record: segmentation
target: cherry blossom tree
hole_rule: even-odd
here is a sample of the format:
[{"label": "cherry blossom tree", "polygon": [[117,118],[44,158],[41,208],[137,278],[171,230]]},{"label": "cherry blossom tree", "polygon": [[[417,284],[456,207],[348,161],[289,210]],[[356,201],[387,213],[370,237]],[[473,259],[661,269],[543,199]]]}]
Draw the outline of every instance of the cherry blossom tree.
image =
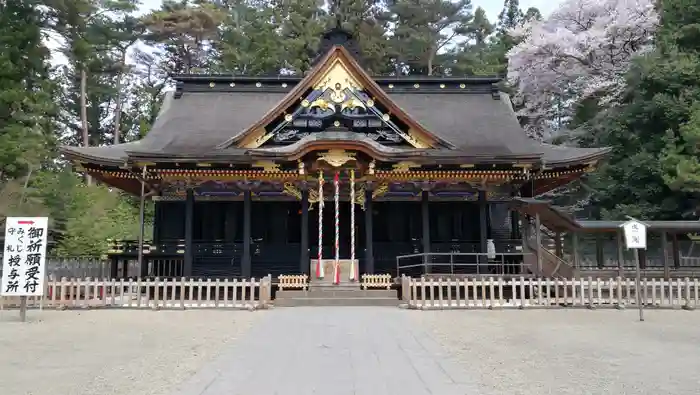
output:
[{"label": "cherry blossom tree", "polygon": [[658,23],[658,15],[654,7],[655,0],[565,0],[558,9],[545,19],[528,21],[522,26],[510,31],[511,35],[520,39],[519,43],[508,52],[508,79],[515,89],[513,100],[520,117],[532,120],[523,122],[526,128],[543,129],[542,122],[552,124],[558,118],[570,116],[573,105],[591,97],[599,98],[599,104],[614,105],[624,87],[624,76],[630,66],[632,58],[652,48],[652,37]]}]

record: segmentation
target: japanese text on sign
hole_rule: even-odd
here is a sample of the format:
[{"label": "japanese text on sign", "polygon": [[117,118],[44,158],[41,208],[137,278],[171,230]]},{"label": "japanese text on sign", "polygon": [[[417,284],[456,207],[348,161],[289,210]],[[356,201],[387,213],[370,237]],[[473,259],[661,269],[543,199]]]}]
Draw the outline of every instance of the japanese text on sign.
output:
[{"label": "japanese text on sign", "polygon": [[6,220],[5,239],[3,255],[3,267],[0,294],[14,296],[24,296],[43,295],[44,285],[45,263],[48,218],[44,217],[31,218],[27,217],[8,217]]},{"label": "japanese text on sign", "polygon": [[636,221],[628,221],[622,225],[624,232],[627,249],[646,249],[646,225],[640,222]]}]

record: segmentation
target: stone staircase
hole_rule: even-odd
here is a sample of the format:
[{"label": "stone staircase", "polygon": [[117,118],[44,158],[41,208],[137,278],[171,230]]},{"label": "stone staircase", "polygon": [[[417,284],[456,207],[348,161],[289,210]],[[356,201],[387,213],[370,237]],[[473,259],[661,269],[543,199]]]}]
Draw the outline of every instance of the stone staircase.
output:
[{"label": "stone staircase", "polygon": [[396,290],[363,290],[358,283],[342,283],[338,285],[334,285],[326,283],[315,283],[311,282],[308,290],[289,290],[277,291],[272,304],[276,307],[322,306],[399,306],[398,294]]}]

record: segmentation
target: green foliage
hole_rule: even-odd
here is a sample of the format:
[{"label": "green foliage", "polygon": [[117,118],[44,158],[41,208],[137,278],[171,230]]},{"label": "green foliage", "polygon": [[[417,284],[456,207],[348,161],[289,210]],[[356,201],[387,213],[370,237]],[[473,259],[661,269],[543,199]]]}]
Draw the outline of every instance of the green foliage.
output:
[{"label": "green foliage", "polygon": [[695,32],[687,23],[700,21],[700,5],[691,6],[686,0],[668,0],[663,3],[662,25],[657,33],[656,50],[637,60],[627,77],[628,88],[621,106],[599,113],[590,121],[585,121],[586,114],[595,114],[595,106],[588,102],[577,114],[576,122],[584,125],[584,144],[594,146],[611,146],[613,150],[609,161],[590,177],[594,190],[592,203],[600,209],[600,216],[619,219],[629,215],[650,219],[677,219],[683,217],[696,217],[698,199],[691,194],[700,190],[700,165],[697,160],[700,138],[700,62],[696,42],[688,39],[684,32]]},{"label": "green foliage", "polygon": [[53,85],[48,76],[48,51],[42,41],[41,28],[43,21],[42,14],[27,2],[22,1],[0,2],[0,185],[9,179],[25,176],[30,168],[37,169],[47,158],[53,142],[50,134],[51,116],[56,110],[51,97]]}]

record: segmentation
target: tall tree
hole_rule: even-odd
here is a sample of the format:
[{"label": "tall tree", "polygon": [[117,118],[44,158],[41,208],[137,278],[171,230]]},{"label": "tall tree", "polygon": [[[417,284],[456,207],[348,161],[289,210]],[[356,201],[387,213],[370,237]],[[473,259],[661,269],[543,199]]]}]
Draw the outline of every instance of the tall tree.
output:
[{"label": "tall tree", "polygon": [[303,74],[311,68],[311,63],[318,48],[321,34],[325,28],[325,12],[323,8],[324,0],[272,0],[276,10],[280,28],[279,33],[284,51],[280,58],[285,62],[283,66],[287,71],[299,74]]},{"label": "tall tree", "polygon": [[664,126],[668,139],[663,162],[665,170],[664,180],[672,189],[689,192],[695,195],[700,191],[700,124],[700,4],[687,0],[668,0],[663,3],[661,16],[662,26],[658,35],[656,57],[652,59],[653,71],[644,79],[645,87],[661,88],[663,83],[666,87],[653,98],[659,109],[658,115],[663,115]]},{"label": "tall tree", "polygon": [[387,35],[387,21],[384,17],[384,0],[330,0],[328,4],[329,14],[329,24],[334,25],[339,21],[342,27],[352,33],[358,42],[362,55],[363,65],[370,74],[382,74],[392,72],[392,67],[389,52],[389,41]]},{"label": "tall tree", "polygon": [[278,74],[282,68],[284,49],[279,39],[279,28],[276,18],[275,7],[271,2],[263,0],[232,0],[224,3],[223,8],[226,12],[226,16],[220,30],[220,38],[213,44],[217,51],[217,60],[214,71],[251,75]]},{"label": "tall tree", "polygon": [[557,119],[568,119],[572,116],[577,104],[589,97],[597,97],[602,102],[614,102],[625,87],[624,76],[630,66],[633,57],[651,49],[651,36],[657,25],[657,15],[653,8],[653,0],[643,0],[633,3],[610,0],[585,1],[581,0],[567,0],[551,15],[543,21],[533,20],[510,32],[522,41],[508,52],[508,79],[516,86],[515,104],[520,107],[519,115],[539,120],[536,124],[537,133],[550,134],[542,128],[551,128]]},{"label": "tall tree", "polygon": [[427,2],[419,0],[393,0],[388,4],[388,8],[394,28],[392,44],[396,57],[398,72],[432,75],[436,73],[438,64],[438,55],[458,38],[460,34],[463,34],[472,18],[470,0],[439,0]]},{"label": "tall tree", "polygon": [[145,41],[156,46],[158,50],[162,51],[167,61],[167,72],[173,74],[210,71],[213,65],[212,44],[218,37],[220,24],[226,19],[226,13],[220,6],[204,0],[178,0],[165,0],[159,9],[143,17],[143,22],[147,29]]},{"label": "tall tree", "polygon": [[46,160],[54,137],[52,116],[55,112],[55,106],[51,96],[53,87],[49,77],[49,52],[43,43],[41,29],[44,24],[44,17],[38,7],[31,2],[18,0],[0,3],[0,186],[9,179],[26,176],[30,168],[36,170],[41,163]]},{"label": "tall tree", "polygon": [[[618,106],[601,111],[582,127],[582,140],[585,144],[609,146],[613,148],[612,155],[600,169],[591,175],[590,185],[593,189],[592,205],[598,208],[604,218],[623,218],[628,215],[649,219],[677,219],[681,217],[697,218],[698,198],[690,193],[696,191],[694,162],[696,155],[697,102],[700,98],[700,59],[698,55],[697,27],[700,20],[700,8],[686,0],[668,0],[663,2],[660,27],[655,35],[655,50],[640,57],[632,65],[624,84],[625,88]],[[587,103],[587,113],[596,113],[595,103]]]}]

